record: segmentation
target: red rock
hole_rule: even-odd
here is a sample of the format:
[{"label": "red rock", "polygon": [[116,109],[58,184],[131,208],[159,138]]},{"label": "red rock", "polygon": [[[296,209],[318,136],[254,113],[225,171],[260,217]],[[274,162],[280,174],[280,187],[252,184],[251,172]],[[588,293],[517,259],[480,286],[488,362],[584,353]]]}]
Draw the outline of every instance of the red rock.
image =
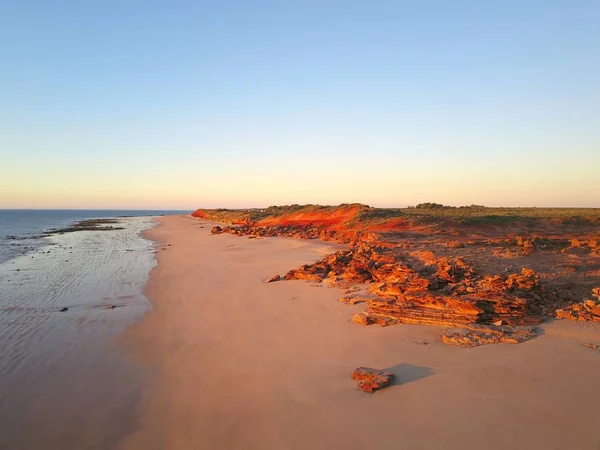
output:
[{"label": "red rock", "polygon": [[338,300],[342,303],[344,303],[350,305],[355,305],[359,303],[363,303],[369,301],[370,299],[369,297],[361,296],[344,296],[346,297],[342,297]]},{"label": "red rock", "polygon": [[437,274],[441,280],[448,282],[455,283],[464,279],[473,277],[475,275],[475,271],[474,267],[461,258],[441,258],[438,263],[438,269]]},{"label": "red rock", "polygon": [[571,247],[575,248],[579,248],[582,247],[582,243],[579,239],[575,238],[574,238],[570,240],[570,243]]},{"label": "red rock", "polygon": [[536,273],[532,270],[525,268],[523,268],[520,275],[516,274],[511,274],[507,279],[505,283],[507,287],[507,289],[511,290],[518,289],[516,290],[529,291],[534,290],[540,286],[540,282],[539,278]]},{"label": "red rock", "polygon": [[280,275],[274,275],[265,280],[265,283],[269,283],[274,282],[281,280],[281,279]]},{"label": "red rock", "polygon": [[442,335],[442,341],[446,344],[462,347],[474,347],[487,344],[506,343],[517,344],[532,339],[538,335],[537,330],[532,328],[522,329],[516,329],[511,327],[503,326],[501,327],[481,327],[465,329],[446,329]]},{"label": "red rock", "polygon": [[539,277],[532,270],[523,269],[520,274],[511,274],[506,277],[498,276],[477,276],[474,266],[461,258],[442,258],[437,261],[437,271],[433,274],[426,271],[419,271],[404,262],[402,255],[385,248],[362,244],[350,249],[327,255],[321,260],[288,272],[284,278],[317,281],[340,278],[348,282],[359,283],[377,282],[369,290],[380,297],[368,300],[368,308],[351,319],[356,323],[367,325],[375,323],[384,326],[401,323],[453,326],[495,322],[501,319],[510,324],[522,324],[538,322],[530,317],[528,306],[540,290]]},{"label": "red rock", "polygon": [[367,392],[372,393],[375,391],[386,387],[394,380],[395,376],[392,372],[384,371],[376,369],[364,367],[360,367],[354,370],[352,378],[359,381],[358,385],[358,389]]},{"label": "red rock", "polygon": [[[230,225],[213,228],[212,232],[254,237],[282,236],[306,239],[323,239],[349,244],[351,248],[326,255],[320,260],[289,271],[283,278],[287,280],[306,280],[347,289],[352,283],[370,284],[369,290],[376,298],[365,298],[367,309],[354,315],[353,321],[362,325],[377,324],[385,326],[401,323],[414,323],[468,328],[534,324],[569,301],[564,293],[574,291],[564,283],[558,284],[551,269],[542,265],[549,252],[554,253],[547,261],[565,259],[560,252],[572,245],[580,253],[600,254],[594,229],[583,232],[575,240],[568,229],[562,234],[551,232],[545,236],[525,235],[519,236],[497,235],[519,229],[512,226],[502,231],[503,224],[480,228],[470,236],[469,225],[463,223],[453,229],[452,218],[442,224],[438,222],[432,227],[424,221],[418,225],[402,212],[375,209],[359,205],[343,205],[336,208],[292,205],[287,207],[237,212],[230,210],[199,211],[193,215],[209,220],[217,220]],[[558,310],[556,315],[575,320],[596,320],[597,303],[589,301]],[[545,287],[536,272],[526,268],[517,273],[505,273],[504,269],[518,261],[508,261],[502,266],[504,258],[518,258],[534,250],[540,253],[526,259],[541,269]],[[432,250],[444,244],[449,248],[461,248],[463,237],[466,243],[477,245],[461,252],[464,258],[436,256]],[[493,342],[497,335],[486,330],[479,342]],[[362,302],[364,297],[347,296],[339,300],[351,304]],[[567,276],[584,276],[587,262],[583,262],[581,270]],[[462,239],[448,242],[447,236],[453,236]],[[528,234],[531,224],[523,222]],[[390,219],[390,213],[403,215]],[[512,339],[505,332],[502,339]],[[485,252],[492,259],[487,262]],[[451,252],[441,249],[446,255]]]},{"label": "red rock", "polygon": [[[573,304],[561,309],[556,310],[556,317],[560,319],[567,319],[577,321],[587,321],[600,322],[600,296],[595,294],[596,298],[595,300],[585,300],[582,302]],[[598,288],[594,288],[594,292],[597,292]]]}]

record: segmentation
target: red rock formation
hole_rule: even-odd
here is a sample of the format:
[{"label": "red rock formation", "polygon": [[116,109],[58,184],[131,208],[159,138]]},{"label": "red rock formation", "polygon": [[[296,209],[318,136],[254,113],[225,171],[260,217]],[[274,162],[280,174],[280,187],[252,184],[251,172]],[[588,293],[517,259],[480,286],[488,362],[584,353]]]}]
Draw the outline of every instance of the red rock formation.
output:
[{"label": "red rock formation", "polygon": [[447,344],[462,347],[474,347],[487,344],[506,343],[510,343],[515,344],[524,342],[537,336],[537,330],[532,328],[518,329],[510,327],[479,327],[481,328],[459,329],[446,329],[442,335],[442,341]]},{"label": "red rock formation", "polygon": [[439,260],[437,272],[431,274],[425,270],[417,271],[404,261],[404,255],[381,248],[373,247],[363,244],[357,247],[332,254],[313,264],[305,265],[286,274],[285,280],[295,279],[321,281],[326,278],[339,279],[351,282],[375,282],[370,291],[382,298],[369,301],[366,310],[354,316],[353,321],[365,325],[375,323],[385,326],[397,323],[405,323],[452,326],[464,324],[489,323],[502,320],[515,325],[540,321],[529,316],[528,302],[540,297],[533,294],[540,291],[540,282],[535,272],[525,269],[519,274],[512,274],[507,277],[477,277],[474,267],[460,258],[443,258]]},{"label": "red rock formation", "polygon": [[394,373],[366,367],[360,367],[354,370],[352,378],[359,381],[358,386],[359,390],[370,393],[388,386],[393,381],[395,377]]},{"label": "red rock formation", "polygon": [[[360,205],[344,205],[329,207],[291,205],[287,207],[271,207],[264,210],[197,210],[193,216],[228,224],[212,228],[214,234],[226,233],[253,238],[283,236],[292,238],[329,240],[349,244],[351,248],[325,256],[321,260],[289,271],[283,278],[287,280],[304,280],[347,288],[353,283],[368,283],[375,298],[348,296],[339,300],[349,304],[367,303],[366,309],[353,317],[353,321],[365,325],[376,323],[384,326],[402,323],[469,327],[471,335],[464,337],[447,335],[444,339],[452,343],[477,339],[481,342],[520,340],[524,335],[521,330],[498,333],[493,324],[522,325],[537,323],[573,298],[577,284],[557,283],[550,289],[543,288],[538,273],[526,268],[517,273],[509,273],[526,264],[541,269],[545,284],[556,277],[546,262],[586,256],[591,262],[600,253],[595,222],[590,222],[585,235],[570,236],[566,233],[526,234],[515,236],[519,228],[508,228],[510,232],[484,234],[485,226],[468,236],[463,225],[450,221],[430,225],[424,220],[419,226],[400,210],[380,210]],[[597,320],[598,300],[589,300],[558,311],[557,316],[576,320]],[[586,260],[570,272],[574,277],[584,272]],[[530,233],[532,222],[527,220],[519,233]],[[578,231],[583,226],[577,222]],[[512,262],[515,257],[523,260]]]},{"label": "red rock formation", "polygon": [[439,280],[451,283],[456,283],[466,278],[472,278],[475,274],[475,268],[467,263],[461,258],[443,258],[439,260],[437,273]]},{"label": "red rock formation", "polygon": [[340,298],[339,301],[346,304],[351,305],[355,305],[359,303],[363,303],[368,302],[373,300],[373,298],[368,297],[358,295],[360,296],[345,296]]},{"label": "red rock formation", "polygon": [[584,300],[583,302],[570,305],[564,308],[556,310],[556,314],[557,318],[579,321],[587,321],[600,322],[600,287],[597,287],[592,290],[592,295],[596,299],[588,300]]},{"label": "red rock formation", "polygon": [[451,241],[447,243],[447,247],[450,248],[454,249],[457,248],[463,248],[464,246],[464,244],[462,242],[458,241]]}]

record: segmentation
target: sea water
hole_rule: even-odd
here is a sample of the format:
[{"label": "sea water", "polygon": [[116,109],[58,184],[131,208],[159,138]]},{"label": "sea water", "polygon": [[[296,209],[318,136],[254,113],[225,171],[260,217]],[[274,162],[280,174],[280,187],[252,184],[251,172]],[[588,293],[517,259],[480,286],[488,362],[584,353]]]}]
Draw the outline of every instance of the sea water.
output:
[{"label": "sea water", "polygon": [[36,210],[0,209],[0,263],[17,256],[47,244],[47,241],[42,238],[43,233],[53,230],[66,227],[76,222],[92,218],[135,217],[164,215],[186,213],[182,211],[121,210]]},{"label": "sea water", "polygon": [[0,265],[0,448],[7,450],[19,448],[61,449],[110,448],[133,427],[133,412],[144,387],[143,370],[126,358],[116,344],[116,338],[126,326],[139,320],[151,307],[142,290],[155,263],[153,244],[141,234],[155,224],[153,217],[134,217],[120,218],[115,231],[79,231],[38,238],[40,233],[51,228],[59,228],[85,218],[117,216],[110,212],[55,213],[29,214],[20,222],[13,211],[10,221],[5,211],[0,219],[4,260]]}]

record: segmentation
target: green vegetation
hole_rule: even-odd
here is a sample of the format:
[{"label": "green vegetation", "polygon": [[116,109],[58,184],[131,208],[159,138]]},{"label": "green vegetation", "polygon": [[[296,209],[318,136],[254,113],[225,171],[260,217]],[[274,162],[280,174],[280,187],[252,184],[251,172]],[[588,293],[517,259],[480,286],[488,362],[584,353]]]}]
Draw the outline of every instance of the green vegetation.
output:
[{"label": "green vegetation", "polygon": [[354,208],[357,212],[346,225],[353,227],[362,225],[383,223],[395,219],[405,219],[408,223],[425,225],[429,224],[442,226],[454,224],[471,225],[508,225],[515,223],[535,225],[539,220],[555,220],[567,225],[587,225],[600,223],[600,208],[524,208],[516,207],[490,208],[478,205],[455,207],[434,203],[422,203],[413,207],[401,208],[374,208],[367,205],[357,204],[343,204],[336,206],[308,205],[301,205],[295,204],[243,210],[225,209],[205,210],[211,219],[227,223],[255,222],[262,219],[292,214],[323,215],[339,212],[343,209]]},{"label": "green vegetation", "polygon": [[434,203],[426,202],[428,203],[420,203],[413,207],[408,207],[409,209],[413,208],[418,209],[437,209],[448,208],[448,207],[442,204]]}]

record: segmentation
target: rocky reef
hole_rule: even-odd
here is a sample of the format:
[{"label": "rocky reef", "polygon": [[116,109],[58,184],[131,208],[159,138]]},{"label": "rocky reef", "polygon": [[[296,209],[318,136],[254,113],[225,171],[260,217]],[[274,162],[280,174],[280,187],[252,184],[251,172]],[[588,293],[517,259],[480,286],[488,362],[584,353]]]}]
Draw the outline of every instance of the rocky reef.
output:
[{"label": "rocky reef", "polygon": [[535,337],[538,333],[533,326],[552,316],[577,320],[599,320],[600,314],[598,287],[594,291],[596,299],[581,301],[591,283],[600,284],[599,210],[579,211],[580,216],[571,216],[572,210],[519,210],[518,214],[478,207],[444,209],[438,206],[431,211],[421,209],[385,210],[354,204],[335,207],[306,206],[274,207],[263,210],[198,210],[194,216],[224,223],[211,229],[213,234],[226,233],[253,238],[281,236],[302,239],[321,239],[346,244],[349,248],[325,256],[320,260],[289,271],[282,278],[286,280],[304,280],[363,291],[340,300],[350,305],[365,303],[367,308],[354,314],[352,321],[362,325],[424,324],[451,328],[443,333],[443,342],[464,347],[501,342],[519,343]]}]

